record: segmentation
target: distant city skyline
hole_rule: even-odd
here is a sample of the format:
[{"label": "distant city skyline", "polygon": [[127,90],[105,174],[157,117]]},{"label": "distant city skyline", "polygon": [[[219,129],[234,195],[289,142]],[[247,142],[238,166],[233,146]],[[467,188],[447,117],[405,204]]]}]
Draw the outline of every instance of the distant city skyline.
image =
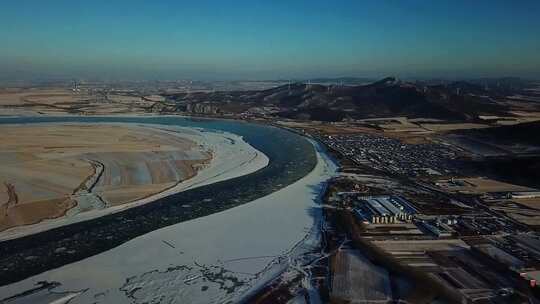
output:
[{"label": "distant city skyline", "polygon": [[172,1],[35,1],[5,1],[0,8],[0,80],[63,78],[82,78],[148,80],[171,79],[229,80],[234,79],[275,79],[352,76],[377,78],[392,75],[404,78],[465,78],[514,76],[540,79],[540,0],[524,0],[519,3],[501,0],[481,1],[396,1],[318,1]]}]

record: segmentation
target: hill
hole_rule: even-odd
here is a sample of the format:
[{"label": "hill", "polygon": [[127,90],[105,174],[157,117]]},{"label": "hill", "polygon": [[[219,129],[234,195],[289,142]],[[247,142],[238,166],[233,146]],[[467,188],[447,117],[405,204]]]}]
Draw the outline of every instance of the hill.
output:
[{"label": "hill", "polygon": [[[413,118],[433,118],[454,121],[476,121],[479,115],[508,115],[508,107],[488,96],[499,96],[496,89],[487,90],[480,84],[465,82],[457,82],[441,85],[428,85],[404,82],[394,77],[388,77],[372,83],[361,85],[331,85],[296,83],[288,84],[261,91],[202,92],[194,93],[185,93],[166,95],[168,99],[174,101],[174,108],[169,110],[202,113],[244,113],[303,119],[330,121],[339,121],[345,119],[361,119],[378,117],[407,116]],[[193,107],[192,104],[202,104],[206,106]]]}]

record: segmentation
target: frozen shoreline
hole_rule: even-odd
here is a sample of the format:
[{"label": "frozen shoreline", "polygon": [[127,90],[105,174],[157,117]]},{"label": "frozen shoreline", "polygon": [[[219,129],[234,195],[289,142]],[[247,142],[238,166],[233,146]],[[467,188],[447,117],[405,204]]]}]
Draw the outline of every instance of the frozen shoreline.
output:
[{"label": "frozen shoreline", "polygon": [[[189,139],[202,146],[206,150],[210,150],[214,153],[211,162],[201,170],[193,177],[161,192],[129,203],[98,210],[94,210],[77,214],[71,217],[64,217],[43,221],[36,224],[16,227],[0,232],[0,241],[18,238],[70,224],[92,219],[149,203],[161,198],[186,190],[249,174],[268,166],[269,161],[268,157],[250,145],[239,136],[231,133],[219,131],[210,131],[197,128],[135,123],[106,123],[111,125],[135,126],[158,129],[174,136],[178,136]],[[82,123],[53,123],[56,124],[86,124]]]},{"label": "frozen shoreline", "polygon": [[[180,303],[219,303],[239,300],[249,291],[264,283],[268,277],[282,268],[282,262],[292,258],[299,245],[304,246],[317,242],[315,230],[320,222],[319,198],[324,182],[336,174],[336,166],[323,151],[317,150],[317,166],[306,176],[294,183],[278,191],[249,203],[204,217],[166,227],[141,236],[111,250],[86,259],[30,278],[18,283],[0,287],[0,299],[30,289],[39,281],[55,281],[63,284],[53,292],[65,292],[62,296],[74,295],[71,303],[140,303],[160,299]],[[41,303],[39,299],[48,297],[44,296],[32,298],[32,303]]]}]

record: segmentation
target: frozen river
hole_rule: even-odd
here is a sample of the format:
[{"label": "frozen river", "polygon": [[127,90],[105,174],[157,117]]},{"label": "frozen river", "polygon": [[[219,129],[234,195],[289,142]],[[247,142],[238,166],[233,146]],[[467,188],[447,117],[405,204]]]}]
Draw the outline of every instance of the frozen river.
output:
[{"label": "frozen river", "polygon": [[[141,213],[136,207],[122,216],[143,226],[152,221],[148,215],[153,212],[169,215],[163,224],[151,226],[151,230],[135,233],[127,240],[107,251],[87,256],[55,269],[43,272],[18,282],[0,287],[0,300],[12,297],[9,303],[87,303],[217,303],[240,300],[245,294],[261,285],[275,273],[287,267],[286,261],[290,261],[305,248],[307,250],[318,241],[317,229],[320,219],[318,204],[319,194],[326,180],[335,174],[336,166],[317,145],[297,135],[277,128],[226,121],[195,121],[178,118],[121,118],[122,122],[130,122],[187,126],[230,132],[241,136],[250,144],[267,155],[270,160],[269,165],[254,173],[187,191],[148,205],[154,207]],[[185,206],[193,205],[211,211],[181,220],[169,221]],[[55,243],[53,236],[46,236],[44,246]],[[110,122],[114,118],[90,118],[94,120]],[[2,244],[2,251],[9,250],[9,244]],[[25,242],[15,244],[14,248],[25,245]],[[123,233],[120,229],[111,234]],[[16,296],[26,291],[25,296]]]}]

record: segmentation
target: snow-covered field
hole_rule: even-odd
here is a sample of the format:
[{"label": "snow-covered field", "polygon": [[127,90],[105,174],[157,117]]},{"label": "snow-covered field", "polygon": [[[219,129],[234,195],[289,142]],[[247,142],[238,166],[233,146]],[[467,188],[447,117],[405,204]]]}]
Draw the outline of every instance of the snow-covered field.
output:
[{"label": "snow-covered field", "polygon": [[[133,202],[103,209],[97,209],[89,211],[55,219],[45,220],[37,224],[16,227],[0,232],[0,241],[19,237],[65,225],[98,217],[155,201],[160,198],[189,189],[233,178],[251,173],[267,166],[269,162],[268,157],[250,145],[239,136],[231,133],[219,131],[211,131],[203,129],[182,127],[142,124],[137,125],[147,127],[156,128],[169,133],[173,136],[178,136],[194,141],[203,147],[199,150],[212,151],[213,156],[210,164],[204,167],[192,178],[179,183],[173,187],[161,192]],[[123,123],[119,125],[131,125]]]},{"label": "snow-covered field", "polygon": [[316,167],[302,179],[278,191],[249,203],[215,214],[163,228],[139,237],[111,250],[75,263],[64,266],[11,285],[0,287],[0,300],[34,288],[39,281],[57,282],[62,284],[36,290],[28,296],[14,299],[11,303],[139,303],[223,303],[229,301],[236,302],[288,267],[293,267],[295,256],[317,244],[319,235],[318,228],[320,221],[319,196],[325,181],[336,173],[336,167],[332,160],[318,148]]}]

